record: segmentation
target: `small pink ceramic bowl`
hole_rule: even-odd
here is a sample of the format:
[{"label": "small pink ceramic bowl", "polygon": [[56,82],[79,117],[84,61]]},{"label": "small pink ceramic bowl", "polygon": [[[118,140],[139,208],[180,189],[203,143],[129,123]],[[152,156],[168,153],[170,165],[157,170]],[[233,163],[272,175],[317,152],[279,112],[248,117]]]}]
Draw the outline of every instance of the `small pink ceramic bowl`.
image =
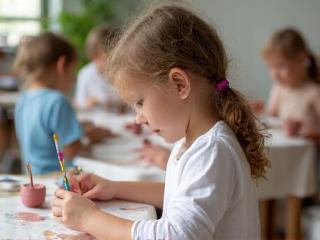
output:
[{"label": "small pink ceramic bowl", "polygon": [[34,184],[34,185],[33,189],[30,184],[22,184],[20,188],[20,193],[21,199],[23,203],[26,207],[37,208],[37,207],[41,207],[45,200],[46,193],[46,189],[45,185],[39,184]]}]

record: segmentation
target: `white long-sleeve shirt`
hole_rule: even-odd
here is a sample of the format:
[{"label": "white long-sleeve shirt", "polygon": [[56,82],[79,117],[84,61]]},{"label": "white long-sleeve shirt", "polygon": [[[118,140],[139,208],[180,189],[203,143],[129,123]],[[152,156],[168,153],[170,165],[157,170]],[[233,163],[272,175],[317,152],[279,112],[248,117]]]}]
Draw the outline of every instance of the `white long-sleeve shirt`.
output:
[{"label": "white long-sleeve shirt", "polygon": [[260,228],[258,204],[256,193],[256,186],[250,174],[250,168],[244,153],[232,130],[223,121],[219,121],[207,132],[199,137],[195,141],[177,161],[176,156],[185,141],[184,139],[178,142],[173,149],[168,162],[166,175],[163,212],[161,219],[157,220],[142,220],[134,222],[132,229],[132,239],[137,240],[210,240],[214,239],[221,240],[256,240],[260,238]]}]

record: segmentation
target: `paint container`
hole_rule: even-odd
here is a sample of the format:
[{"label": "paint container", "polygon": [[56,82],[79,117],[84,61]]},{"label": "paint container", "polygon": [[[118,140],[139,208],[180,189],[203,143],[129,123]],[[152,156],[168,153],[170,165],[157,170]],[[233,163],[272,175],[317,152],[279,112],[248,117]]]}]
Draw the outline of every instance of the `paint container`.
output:
[{"label": "paint container", "polygon": [[34,184],[34,187],[33,187],[29,184],[22,184],[20,188],[20,196],[23,204],[27,207],[35,208],[40,207],[42,206],[45,200],[46,192],[46,188],[44,185],[40,184]]},{"label": "paint container", "polygon": [[19,192],[20,188],[20,181],[18,180],[7,177],[0,179],[0,192]]}]

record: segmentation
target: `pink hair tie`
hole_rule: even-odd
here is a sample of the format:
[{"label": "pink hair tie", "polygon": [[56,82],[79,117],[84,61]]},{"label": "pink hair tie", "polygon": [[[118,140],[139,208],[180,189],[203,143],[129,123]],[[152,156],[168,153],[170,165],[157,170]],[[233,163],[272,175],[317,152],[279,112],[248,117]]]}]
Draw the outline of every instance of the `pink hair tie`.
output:
[{"label": "pink hair tie", "polygon": [[218,91],[222,91],[228,88],[229,88],[229,81],[226,79],[225,79],[221,81],[216,84],[216,88]]}]

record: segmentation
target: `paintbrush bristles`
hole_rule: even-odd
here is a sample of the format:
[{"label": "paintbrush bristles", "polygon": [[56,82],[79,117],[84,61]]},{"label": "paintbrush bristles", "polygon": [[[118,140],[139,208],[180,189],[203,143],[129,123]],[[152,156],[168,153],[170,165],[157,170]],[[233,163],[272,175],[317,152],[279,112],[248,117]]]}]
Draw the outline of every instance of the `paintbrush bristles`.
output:
[{"label": "paintbrush bristles", "polygon": [[30,179],[30,184],[32,188],[34,188],[33,181],[32,169],[32,165],[30,163],[26,163],[28,164],[26,165]]}]

